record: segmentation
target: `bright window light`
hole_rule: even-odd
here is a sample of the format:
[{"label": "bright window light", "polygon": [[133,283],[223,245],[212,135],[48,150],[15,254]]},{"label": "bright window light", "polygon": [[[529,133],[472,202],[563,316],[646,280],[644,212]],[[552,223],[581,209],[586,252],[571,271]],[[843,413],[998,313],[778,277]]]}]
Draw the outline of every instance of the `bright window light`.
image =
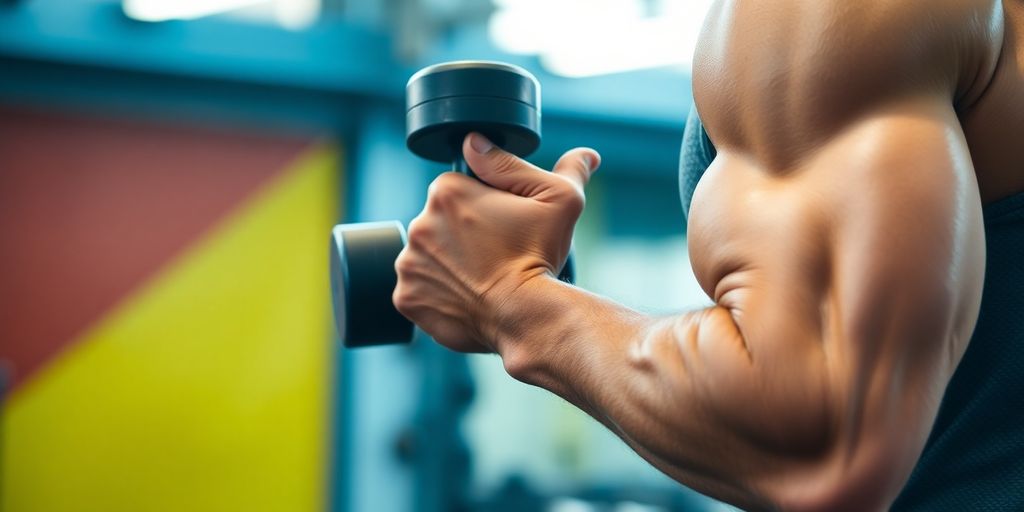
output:
[{"label": "bright window light", "polygon": [[572,77],[582,77],[659,67],[675,67],[686,70],[692,65],[692,56],[703,20],[713,0],[495,0],[496,10],[489,23],[489,35],[498,47],[510,53],[539,55],[542,65],[555,74]]},{"label": "bright window light", "polygon": [[221,13],[261,3],[266,0],[124,0],[123,5],[124,12],[130,17],[137,20],[153,22],[172,20],[194,19]]},{"label": "bright window light", "polygon": [[313,23],[320,14],[320,0],[123,0],[123,10],[128,17],[142,21],[153,22],[194,19],[219,14],[229,14],[236,18],[257,21],[270,21],[288,29],[301,29]]}]

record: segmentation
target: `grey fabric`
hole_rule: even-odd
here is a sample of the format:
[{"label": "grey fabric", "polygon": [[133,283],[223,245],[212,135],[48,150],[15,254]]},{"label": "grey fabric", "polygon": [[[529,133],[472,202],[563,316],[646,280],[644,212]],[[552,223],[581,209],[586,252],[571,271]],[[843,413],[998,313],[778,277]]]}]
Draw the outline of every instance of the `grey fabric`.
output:
[{"label": "grey fabric", "polygon": [[684,214],[688,220],[690,207],[694,191],[700,179],[715,157],[716,151],[709,138],[699,117],[695,106],[691,106],[690,112],[684,132],[680,158],[680,176],[679,181],[681,202]]},{"label": "grey fabric", "polygon": [[958,511],[963,510],[1024,511],[1024,193],[987,206],[984,211],[987,255],[987,265],[979,319],[967,350],[946,390],[936,421],[921,458],[893,508],[898,511]]}]

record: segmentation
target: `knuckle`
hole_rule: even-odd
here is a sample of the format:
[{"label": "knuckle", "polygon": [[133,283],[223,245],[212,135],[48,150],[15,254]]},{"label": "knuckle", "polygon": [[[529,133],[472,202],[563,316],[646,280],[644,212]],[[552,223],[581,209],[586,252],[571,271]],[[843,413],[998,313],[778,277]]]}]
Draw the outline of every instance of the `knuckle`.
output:
[{"label": "knuckle", "polygon": [[446,173],[441,175],[432,182],[428,190],[428,198],[427,203],[429,207],[445,209],[449,207],[458,201],[462,195],[463,184],[455,174],[451,173]]},{"label": "knuckle", "polygon": [[523,163],[523,161],[511,153],[501,153],[495,156],[490,160],[489,164],[493,173],[498,174],[506,174],[513,173],[518,170]]},{"label": "knuckle", "polygon": [[396,309],[405,316],[412,314],[414,308],[412,295],[407,291],[408,287],[399,284],[395,289],[392,295],[392,302]]},{"label": "knuckle", "polygon": [[572,191],[568,196],[566,200],[566,208],[572,213],[577,216],[581,214],[585,206],[585,195],[575,187],[572,187]]},{"label": "knuckle", "polygon": [[517,167],[519,160],[509,153],[500,153],[493,158],[491,162],[495,170],[500,171],[507,171]]},{"label": "knuckle", "polygon": [[581,188],[564,177],[559,177],[557,184],[554,188],[556,196],[560,205],[568,212],[577,215],[581,214],[585,206],[585,195]]},{"label": "knuckle", "polygon": [[412,259],[406,251],[403,251],[395,261],[395,270],[400,282],[405,278],[408,278],[413,272],[415,266]]},{"label": "knuckle", "polygon": [[429,223],[421,217],[416,217],[409,225],[407,232],[408,247],[415,249],[419,249],[430,246],[431,240],[434,236],[434,232]]},{"label": "knuckle", "polygon": [[415,283],[410,283],[408,278],[402,279],[401,274],[392,293],[392,302],[396,309],[405,316],[409,316],[415,313],[419,306],[417,295],[415,291],[416,287]]}]

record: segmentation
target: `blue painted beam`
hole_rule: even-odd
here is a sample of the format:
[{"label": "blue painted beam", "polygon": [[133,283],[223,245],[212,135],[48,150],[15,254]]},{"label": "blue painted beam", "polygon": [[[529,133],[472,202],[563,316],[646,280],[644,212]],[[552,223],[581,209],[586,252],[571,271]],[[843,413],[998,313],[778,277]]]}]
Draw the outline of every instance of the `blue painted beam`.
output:
[{"label": "blue painted beam", "polygon": [[292,31],[270,25],[246,24],[216,16],[194,20],[145,23],[126,18],[117,1],[84,1],[36,0],[0,9],[0,57],[32,60],[209,80],[220,80],[371,96],[399,97],[408,73],[392,59],[389,36],[338,20],[327,20],[302,31]]}]

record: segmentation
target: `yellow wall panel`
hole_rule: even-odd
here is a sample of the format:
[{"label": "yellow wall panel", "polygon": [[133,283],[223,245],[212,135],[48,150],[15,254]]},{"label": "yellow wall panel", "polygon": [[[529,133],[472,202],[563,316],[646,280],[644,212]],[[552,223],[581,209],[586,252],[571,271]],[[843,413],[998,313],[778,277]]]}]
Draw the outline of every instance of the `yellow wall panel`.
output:
[{"label": "yellow wall panel", "polygon": [[327,236],[337,214],[338,150],[318,144],[92,327],[70,348],[10,396],[3,419],[2,508],[3,512],[176,511],[309,511],[325,509],[330,427],[330,388],[333,370],[326,254]]}]

